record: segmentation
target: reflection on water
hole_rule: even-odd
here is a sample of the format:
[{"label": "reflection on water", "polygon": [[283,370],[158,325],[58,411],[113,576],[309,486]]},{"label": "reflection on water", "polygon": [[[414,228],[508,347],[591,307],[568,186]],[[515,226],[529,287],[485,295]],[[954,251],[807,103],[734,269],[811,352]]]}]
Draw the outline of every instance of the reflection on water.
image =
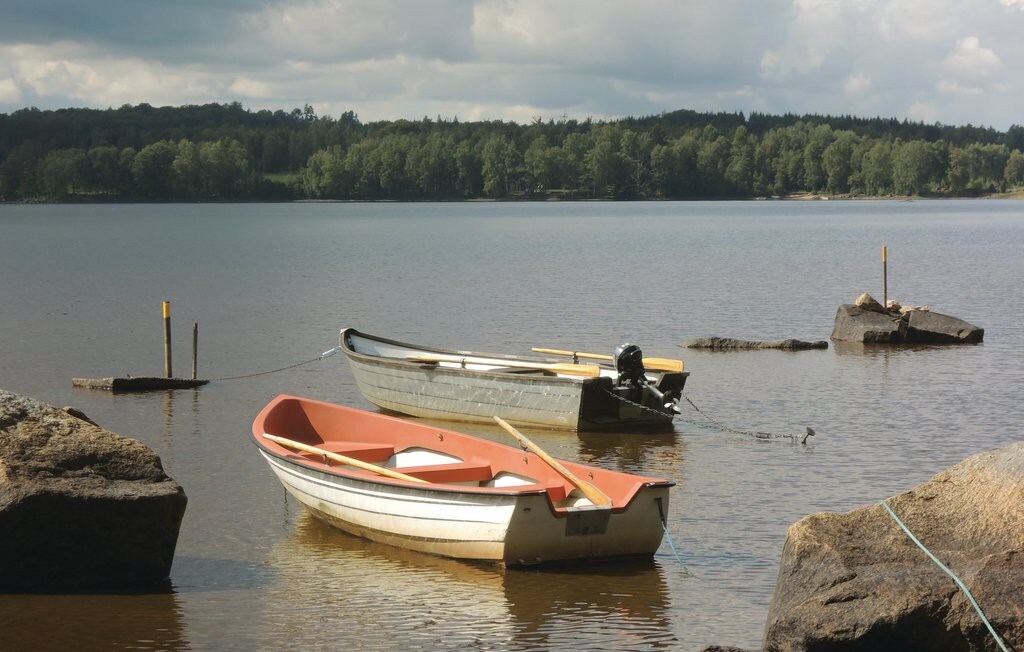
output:
[{"label": "reflection on water", "polygon": [[7,650],[185,650],[192,649],[184,632],[184,620],[178,596],[174,594],[150,595],[0,595],[0,649]]},{"label": "reflection on water", "polygon": [[575,457],[582,462],[611,469],[674,480],[678,479],[685,455],[685,443],[676,432],[654,434],[634,433],[578,433],[579,446]]},{"label": "reflection on water", "polygon": [[[540,649],[669,649],[676,641],[668,619],[668,588],[659,565],[651,560],[632,560],[530,571],[511,570],[426,555],[353,537],[303,513],[295,527],[295,533],[275,547],[270,560],[282,575],[267,591],[269,609],[259,616],[269,626],[287,629],[289,641],[299,647],[328,645],[357,640],[369,648],[384,647],[398,639],[414,646],[535,648]],[[296,621],[299,613],[302,621],[318,623],[313,631]]]}]

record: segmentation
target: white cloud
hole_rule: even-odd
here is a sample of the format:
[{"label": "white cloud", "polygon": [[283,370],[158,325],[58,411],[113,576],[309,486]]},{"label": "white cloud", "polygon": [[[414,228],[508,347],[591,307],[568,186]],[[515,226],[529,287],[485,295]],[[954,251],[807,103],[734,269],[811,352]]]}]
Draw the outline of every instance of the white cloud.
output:
[{"label": "white cloud", "polygon": [[934,103],[926,102],[919,102],[911,105],[906,111],[906,115],[912,120],[930,124],[938,122],[939,111]]},{"label": "white cloud", "polygon": [[274,87],[270,84],[266,82],[245,77],[240,77],[230,84],[228,91],[238,96],[256,99],[266,99],[274,97]]},{"label": "white cloud", "polygon": [[22,93],[16,82],[12,79],[0,79],[0,104],[4,103],[15,104],[22,102]]},{"label": "white cloud", "polygon": [[[66,106],[118,106],[124,103],[176,104],[241,100],[250,108],[290,109],[308,102],[321,114],[354,110],[364,121],[441,115],[493,119],[641,116],[676,110],[877,115],[1007,127],[1019,123],[1024,87],[1010,71],[1024,69],[1024,1],[896,0],[637,0],[627,3],[598,0],[433,0],[428,3],[393,0],[310,0],[191,2],[186,11],[163,4],[91,1],[87,12],[77,0],[46,0],[63,11],[46,14],[17,5],[0,20],[0,111],[12,111],[26,103],[43,108]],[[184,25],[171,26],[167,18],[176,12],[188,14]]]},{"label": "white cloud", "polygon": [[865,73],[858,73],[848,77],[843,85],[844,92],[848,95],[852,96],[861,95],[870,90],[871,86],[871,79]]},{"label": "white cloud", "polygon": [[999,56],[992,50],[981,46],[980,38],[969,36],[958,40],[954,48],[943,61],[941,67],[944,77],[938,81],[937,88],[939,92],[948,95],[981,95],[999,84],[999,77],[1003,67]]},{"label": "white cloud", "polygon": [[50,46],[17,46],[7,49],[15,58],[12,66],[21,85],[29,89],[38,97],[64,97],[76,100],[75,104],[101,107],[118,106],[125,103],[178,104],[222,99],[215,84],[210,84],[210,75],[202,71],[178,67],[166,67],[159,63],[130,58],[122,59],[110,58],[92,48],[78,44],[61,42]]},{"label": "white cloud", "polygon": [[994,76],[1001,71],[1002,63],[998,55],[992,50],[981,46],[981,40],[975,36],[969,36],[958,40],[953,50],[944,60],[942,66],[945,72],[961,77],[979,77],[986,78]]}]

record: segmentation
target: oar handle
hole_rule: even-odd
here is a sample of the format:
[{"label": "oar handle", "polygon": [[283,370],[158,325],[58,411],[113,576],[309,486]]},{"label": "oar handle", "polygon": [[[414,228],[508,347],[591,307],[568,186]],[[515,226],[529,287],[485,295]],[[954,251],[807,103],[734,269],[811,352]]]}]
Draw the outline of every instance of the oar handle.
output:
[{"label": "oar handle", "polygon": [[[674,372],[683,372],[685,368],[683,360],[665,358],[651,357],[644,357],[643,360],[644,367],[652,370]],[[564,350],[537,347],[533,347],[531,351],[552,355],[570,356],[575,359],[580,358],[584,358],[611,361],[614,359],[611,355]]]},{"label": "oar handle", "polygon": [[366,470],[395,479],[418,483],[428,483],[426,480],[356,459],[306,444],[282,437],[264,433],[264,438],[289,448],[323,456],[334,461]]},{"label": "oar handle", "polygon": [[595,505],[601,507],[609,507],[613,504],[610,497],[592,484],[581,479],[571,472],[507,422],[498,416],[493,416],[494,420],[505,430],[533,452],[578,489]]}]

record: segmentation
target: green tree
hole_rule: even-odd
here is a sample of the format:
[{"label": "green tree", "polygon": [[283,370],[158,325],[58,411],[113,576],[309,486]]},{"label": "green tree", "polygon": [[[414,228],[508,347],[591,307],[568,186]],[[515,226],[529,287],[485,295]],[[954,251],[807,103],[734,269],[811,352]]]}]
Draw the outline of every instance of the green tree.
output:
[{"label": "green tree", "polygon": [[8,199],[33,197],[40,193],[40,186],[38,173],[41,161],[45,156],[45,151],[35,140],[25,140],[13,148],[0,166],[0,197]]},{"label": "green tree", "polygon": [[853,132],[847,131],[835,132],[835,139],[825,149],[822,154],[822,166],[826,176],[826,190],[831,193],[847,193],[850,188],[850,179],[854,172],[853,161],[854,150],[858,144],[858,138]]},{"label": "green tree", "polygon": [[818,125],[813,129],[808,142],[804,149],[804,186],[811,191],[817,191],[826,188],[827,176],[823,163],[823,153],[833,140],[833,131],[829,125]]},{"label": "green tree", "polygon": [[80,149],[67,149],[63,150],[51,150],[44,158],[40,165],[39,175],[41,179],[42,189],[45,194],[56,199],[65,199],[77,190],[80,183],[79,172],[85,159],[85,152]]},{"label": "green tree", "polygon": [[485,142],[482,152],[482,157],[483,192],[491,196],[503,197],[513,190],[515,184],[518,161],[518,153],[513,143],[503,135],[497,134],[492,136]]},{"label": "green tree", "polygon": [[892,192],[893,171],[892,166],[892,143],[882,140],[872,144],[863,157],[861,173],[861,179],[865,192],[871,195],[886,195]]},{"label": "green tree", "polygon": [[730,159],[731,142],[724,136],[719,135],[712,140],[707,140],[708,133],[706,129],[697,157],[697,166],[699,178],[699,193],[706,197],[724,195],[728,194],[727,183],[725,175]]},{"label": "green tree", "polygon": [[627,128],[621,135],[620,144],[620,157],[622,162],[624,175],[624,183],[623,196],[628,197],[644,196],[650,194],[651,154],[653,144],[651,134],[644,132],[638,132]]},{"label": "green tree", "polygon": [[549,145],[548,139],[543,135],[538,135],[531,142],[524,154],[524,167],[528,184],[532,190],[542,192],[552,189],[557,182],[560,165],[560,148]]},{"label": "green tree", "polygon": [[172,165],[177,153],[175,146],[168,141],[158,141],[143,148],[135,155],[131,165],[131,169],[137,192],[141,197],[149,199],[170,199],[173,178]]},{"label": "green tree", "polygon": [[305,195],[314,198],[343,198],[351,194],[351,185],[344,153],[338,145],[330,148],[317,151],[311,157],[301,172],[299,182]]},{"label": "green tree", "polygon": [[947,168],[946,183],[951,193],[955,195],[963,194],[971,180],[972,158],[970,154],[962,148],[958,147],[951,147],[949,154],[949,162]]},{"label": "green tree", "polygon": [[454,138],[447,136],[440,131],[433,131],[422,145],[411,148],[406,159],[407,175],[415,182],[418,195],[435,199],[454,196],[455,192],[457,175],[454,152]]},{"label": "green tree", "polygon": [[893,148],[892,160],[893,170],[893,188],[896,193],[902,195],[923,195],[927,194],[932,183],[944,177],[945,170],[940,168],[940,160],[934,147],[928,142],[921,140],[915,140],[904,143],[896,143]]},{"label": "green tree", "polygon": [[199,145],[199,158],[202,171],[204,196],[211,198],[238,199],[249,196],[255,184],[255,176],[248,151],[235,139],[224,139],[214,142],[204,142]]},{"label": "green tree", "polygon": [[455,149],[455,161],[457,174],[456,189],[465,197],[477,197],[483,190],[483,164],[475,149],[468,140],[462,140]]},{"label": "green tree", "polygon": [[579,132],[572,132],[566,136],[562,144],[560,159],[563,165],[562,176],[565,187],[575,192],[580,190],[583,186],[586,173],[584,160],[591,146],[590,137],[586,134]]},{"label": "green tree", "polygon": [[203,181],[203,173],[200,158],[200,147],[186,138],[177,143],[175,157],[171,165],[172,171],[172,194],[177,198],[196,198],[204,194]]},{"label": "green tree", "polygon": [[1024,183],[1024,154],[1019,150],[1013,150],[1008,157],[1004,172],[1004,178],[1007,184],[1012,187],[1017,187]]},{"label": "green tree", "polygon": [[87,152],[86,173],[83,182],[87,190],[95,193],[117,195],[122,191],[122,180],[127,173],[121,162],[121,153],[115,146],[100,146],[92,148]]},{"label": "green tree", "polygon": [[729,161],[724,174],[725,179],[732,192],[741,195],[748,195],[753,193],[756,143],[745,126],[740,125],[735,131],[729,150]]}]

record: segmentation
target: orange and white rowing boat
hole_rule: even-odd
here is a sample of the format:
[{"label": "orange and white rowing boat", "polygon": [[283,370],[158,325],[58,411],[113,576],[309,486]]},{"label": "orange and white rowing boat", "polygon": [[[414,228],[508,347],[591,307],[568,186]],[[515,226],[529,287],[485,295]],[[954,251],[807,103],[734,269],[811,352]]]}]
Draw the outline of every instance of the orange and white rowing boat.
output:
[{"label": "orange and white rowing boat", "polygon": [[282,395],[270,402],[254,420],[251,437],[285,488],[317,517],[354,535],[406,548],[454,558],[488,561],[510,566],[600,558],[653,555],[661,543],[669,505],[670,481],[552,459],[507,424],[501,424],[533,450],[527,451],[493,441],[398,418],[304,398]]}]

